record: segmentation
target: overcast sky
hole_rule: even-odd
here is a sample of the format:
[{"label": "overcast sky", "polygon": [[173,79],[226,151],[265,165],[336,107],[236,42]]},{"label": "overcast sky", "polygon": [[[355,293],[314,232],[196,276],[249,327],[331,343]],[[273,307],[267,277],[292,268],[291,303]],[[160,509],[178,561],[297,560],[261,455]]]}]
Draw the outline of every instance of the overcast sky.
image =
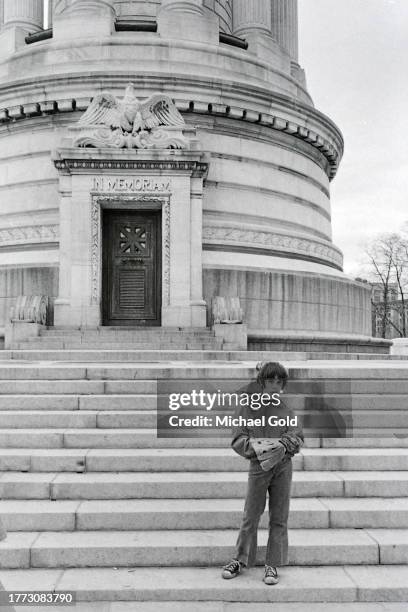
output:
[{"label": "overcast sky", "polygon": [[343,250],[345,272],[356,275],[361,265],[362,244],[374,234],[383,231],[398,231],[403,222],[408,220],[408,0],[299,0],[300,52],[300,63],[305,68],[308,87],[317,108],[335,121],[342,131],[345,141],[345,153],[337,175],[331,184],[333,242]]}]

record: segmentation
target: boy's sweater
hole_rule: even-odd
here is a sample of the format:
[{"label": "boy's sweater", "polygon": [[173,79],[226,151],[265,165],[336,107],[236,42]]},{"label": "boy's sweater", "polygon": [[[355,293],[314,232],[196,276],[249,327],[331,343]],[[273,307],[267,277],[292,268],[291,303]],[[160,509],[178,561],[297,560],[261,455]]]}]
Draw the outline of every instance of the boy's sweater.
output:
[{"label": "boy's sweater", "polygon": [[[250,443],[250,438],[269,438],[281,440],[287,449],[287,453],[292,456],[298,452],[302,446],[304,441],[303,431],[299,417],[297,426],[285,425],[272,425],[268,424],[268,417],[275,414],[279,419],[288,417],[292,418],[296,416],[293,410],[288,407],[282,400],[280,395],[280,406],[272,405],[272,399],[270,405],[262,406],[256,411],[249,406],[239,406],[236,412],[236,416],[242,416],[245,420],[250,419],[258,419],[265,415],[265,426],[247,426],[241,425],[233,428],[233,435],[231,445],[235,452],[244,457],[256,462],[258,461],[256,454]],[[245,392],[250,395],[256,393],[263,393],[262,387],[254,380],[244,389],[240,392]]]}]

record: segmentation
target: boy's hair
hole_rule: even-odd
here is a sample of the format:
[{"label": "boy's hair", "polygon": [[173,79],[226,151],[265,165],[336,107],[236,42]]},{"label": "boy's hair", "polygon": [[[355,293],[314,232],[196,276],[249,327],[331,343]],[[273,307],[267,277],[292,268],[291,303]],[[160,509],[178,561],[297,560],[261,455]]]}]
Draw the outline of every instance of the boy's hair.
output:
[{"label": "boy's hair", "polygon": [[289,375],[287,369],[283,365],[278,362],[259,362],[256,367],[257,372],[258,372],[256,380],[258,384],[260,384],[263,389],[266,383],[266,380],[271,379],[277,379],[282,382],[282,388],[285,388]]}]

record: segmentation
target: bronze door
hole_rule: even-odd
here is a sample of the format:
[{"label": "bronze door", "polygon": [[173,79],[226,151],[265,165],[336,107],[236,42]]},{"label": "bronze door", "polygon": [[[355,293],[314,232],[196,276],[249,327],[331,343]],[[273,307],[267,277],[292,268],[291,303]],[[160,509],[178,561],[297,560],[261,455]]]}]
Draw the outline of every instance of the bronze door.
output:
[{"label": "bronze door", "polygon": [[103,222],[103,321],[104,325],[160,325],[161,287],[161,248],[160,211],[133,212],[125,211],[105,211]]}]

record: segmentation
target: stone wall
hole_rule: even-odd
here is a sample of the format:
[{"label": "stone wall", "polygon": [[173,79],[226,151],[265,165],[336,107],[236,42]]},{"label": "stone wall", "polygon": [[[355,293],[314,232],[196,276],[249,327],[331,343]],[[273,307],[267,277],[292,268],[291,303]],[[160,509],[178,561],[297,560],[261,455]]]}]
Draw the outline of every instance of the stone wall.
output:
[{"label": "stone wall", "polygon": [[371,335],[371,312],[370,291],[360,283],[322,276],[270,271],[239,270],[229,269],[205,269],[203,274],[204,286],[204,298],[210,305],[212,296],[219,295],[239,296],[244,313],[244,320],[250,329],[259,330],[299,330],[303,332],[312,331]]}]

